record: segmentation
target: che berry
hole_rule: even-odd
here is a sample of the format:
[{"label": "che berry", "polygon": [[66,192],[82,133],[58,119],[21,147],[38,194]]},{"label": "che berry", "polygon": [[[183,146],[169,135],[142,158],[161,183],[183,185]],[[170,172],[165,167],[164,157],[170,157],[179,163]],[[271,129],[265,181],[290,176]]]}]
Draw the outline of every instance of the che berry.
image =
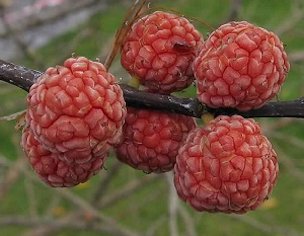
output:
[{"label": "che berry", "polygon": [[30,129],[27,129],[23,132],[21,144],[32,167],[40,178],[47,184],[53,187],[71,187],[76,185],[80,183],[86,182],[90,177],[94,175],[102,168],[106,155],[98,156],[97,155],[95,159],[85,163],[84,164],[70,163],[60,160],[58,153],[52,153],[48,150],[44,148],[34,136]]},{"label": "che berry", "polygon": [[267,101],[275,96],[279,91],[290,68],[286,53],[282,43],[277,35],[262,28],[244,21],[240,22],[231,22],[223,25],[213,32],[206,41],[199,55],[194,62],[194,73],[197,80],[198,99],[202,102],[213,108],[224,107],[232,107],[244,111],[260,107]]},{"label": "che berry", "polygon": [[132,75],[137,77],[142,85],[146,86],[150,92],[165,93],[169,93],[181,90],[187,87],[192,83],[193,79],[192,63],[202,44],[202,36],[186,18],[165,12],[158,11],[143,17],[134,23],[124,42],[121,52],[121,62],[124,68]]},{"label": "che berry", "polygon": [[119,142],[122,129],[126,113],[126,107],[122,91],[114,76],[106,71],[105,67],[100,63],[91,61],[83,57],[66,59],[63,66],[51,67],[41,76],[40,80],[31,87],[27,99],[28,105],[28,109],[26,117],[27,124],[33,132],[38,141],[47,149],[55,153],[61,153],[60,157],[67,162],[84,163],[92,161],[93,158],[107,152],[111,144],[115,144]]},{"label": "che berry", "polygon": [[168,171],[172,169],[175,163],[176,156],[180,145],[187,135],[189,131],[196,127],[196,124],[193,118],[188,117],[171,113],[166,113],[148,110],[139,110],[128,107],[128,111],[125,124],[123,128],[123,142],[116,147],[117,158],[123,162],[131,166],[136,169],[142,170],[148,173],[153,172],[159,173]]},{"label": "che berry", "polygon": [[220,116],[211,122],[204,128],[198,128],[191,131],[187,139],[179,150],[174,171],[174,181],[177,192],[180,197],[198,211],[233,213],[244,213],[257,207],[266,199],[267,199],[273,188],[278,175],[278,165],[277,156],[270,143],[267,139],[261,132],[259,125],[252,120],[235,115],[231,117],[225,116]]}]

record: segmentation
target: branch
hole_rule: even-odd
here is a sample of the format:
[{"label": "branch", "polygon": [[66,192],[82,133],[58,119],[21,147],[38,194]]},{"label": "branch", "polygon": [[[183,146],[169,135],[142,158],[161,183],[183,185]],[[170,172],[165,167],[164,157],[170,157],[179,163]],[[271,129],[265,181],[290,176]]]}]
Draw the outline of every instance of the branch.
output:
[{"label": "branch", "polygon": [[140,236],[137,233],[132,231],[127,228],[123,227],[120,223],[98,211],[94,206],[87,202],[83,199],[75,194],[71,191],[67,189],[56,189],[59,194],[66,199],[73,203],[77,207],[81,209],[85,212],[87,212],[103,223],[104,223],[109,227],[110,227],[115,231],[116,235],[127,236]]},{"label": "branch", "polygon": [[299,62],[304,60],[304,50],[300,50],[289,54],[288,56],[290,61],[295,62]]},{"label": "branch", "polygon": [[111,171],[106,171],[102,173],[103,175],[100,180],[100,181],[97,185],[96,190],[93,194],[92,199],[91,197],[90,203],[93,204],[98,208],[100,204],[99,203],[100,201],[103,197],[105,193],[108,189],[112,179],[118,172],[122,166],[121,164],[122,163],[117,161],[115,164],[110,167],[111,169]]},{"label": "branch", "polygon": [[243,2],[241,1],[243,0],[232,0],[230,4],[230,9],[229,14],[227,20],[227,22],[233,21],[237,21],[238,20],[240,11],[242,7]]},{"label": "branch", "polygon": [[281,35],[282,35],[294,28],[297,23],[302,21],[304,17],[304,13],[302,3],[302,1],[298,0],[296,0],[292,2],[291,7],[291,11],[288,17],[286,17],[286,19],[278,25],[277,29],[274,30],[275,33],[280,36]]},{"label": "branch", "polygon": [[0,182],[0,201],[3,200],[3,199],[13,185],[18,179],[20,176],[20,171],[26,164],[25,159],[21,158],[14,162],[12,166],[8,169],[4,177],[3,176],[3,181]]},{"label": "branch", "polygon": [[[8,12],[5,16],[6,19],[7,17],[9,22],[7,22],[11,25],[11,29],[17,32],[29,30],[35,27],[46,24],[50,22],[53,22],[61,18],[62,18],[68,14],[74,14],[78,11],[94,7],[95,9],[99,9],[105,7],[109,1],[108,2],[104,1],[94,0],[86,0],[78,1],[70,0],[66,0],[56,6],[46,7],[37,11],[37,7],[36,9],[35,6],[28,6],[26,11],[23,7],[23,9],[12,12]],[[0,36],[7,37],[7,31],[8,30],[4,29]]]},{"label": "branch", "polygon": [[266,222],[259,221],[247,215],[243,215],[229,214],[227,216],[240,221],[262,232],[264,232],[271,235],[275,234],[275,233],[283,235],[290,235],[297,236],[301,235],[301,233],[292,228],[288,228],[281,225],[277,225],[272,224],[272,225]]},{"label": "branch", "polygon": [[[103,213],[98,211],[95,206],[86,201],[79,196],[68,189],[60,189],[58,188],[53,190],[60,196],[66,199],[70,202],[74,204],[76,207],[75,215],[78,210],[81,210],[85,214],[92,216],[92,220],[97,223],[97,226],[102,226],[103,230],[111,233],[111,235],[128,236],[139,236],[138,233],[125,227],[118,222],[114,219]],[[21,168],[21,170],[25,175],[25,176],[46,187],[48,187],[40,181],[37,177],[33,175],[33,173],[25,168]],[[93,229],[93,224],[89,224],[90,229]],[[0,216],[0,227],[3,223],[1,221],[2,218]],[[68,216],[62,219],[70,220]],[[84,222],[84,217],[81,217],[81,221]]]},{"label": "branch", "polygon": [[[203,114],[210,113],[216,116],[221,115],[227,115],[238,114],[247,117],[291,117],[304,118],[304,97],[292,101],[274,102],[269,102],[262,107],[258,109],[242,112],[229,108],[220,108],[216,109],[210,108],[202,104],[195,98],[180,98],[168,95],[164,95],[154,94],[136,90],[125,84],[120,84],[121,87],[124,93],[124,97],[128,106],[133,107],[167,111],[200,118]],[[0,59],[0,80],[7,82],[25,90],[29,91],[30,87],[35,83],[42,74],[41,72],[30,69],[4,61]]]},{"label": "branch", "polygon": [[101,199],[97,202],[94,203],[94,206],[98,208],[105,208],[113,205],[120,200],[124,199],[135,192],[138,188],[139,189],[144,186],[148,186],[146,185],[162,176],[158,175],[152,174],[149,174],[140,179],[136,179],[129,182],[122,187],[115,191],[110,194],[106,195]]},{"label": "branch", "polygon": [[[65,218],[59,219],[55,219],[47,217],[32,218],[27,216],[14,215],[10,216],[6,216],[0,217],[0,226],[29,227],[33,228],[36,227],[40,227],[39,233],[35,235],[47,235],[50,229],[52,232],[50,235],[52,235],[53,231],[56,231],[64,229],[77,230],[86,230],[89,232],[95,231],[101,233],[109,233],[109,235],[124,235],[122,234],[118,234],[114,228],[109,225],[105,224],[101,224],[100,222],[89,222],[85,221],[81,218],[82,219],[72,219],[74,218],[69,219]],[[23,235],[34,235],[33,230],[28,234]]]},{"label": "branch", "polygon": [[6,35],[10,37],[11,35],[11,38],[15,43],[19,50],[20,51],[22,52],[23,56],[25,56],[32,61],[38,66],[42,66],[42,65],[39,60],[34,53],[23,40],[16,32],[7,21],[4,14],[5,14],[5,8],[1,7],[0,10],[0,18],[2,21],[3,27],[6,32]]},{"label": "branch", "polygon": [[177,236],[179,235],[177,214],[180,202],[179,203],[178,198],[172,179],[173,181],[173,177],[172,173],[166,173],[166,177],[165,175],[167,181],[169,194],[168,204],[169,225],[170,233],[171,236]]},{"label": "branch", "polygon": [[10,63],[4,61],[0,59],[0,80],[2,80],[6,82],[14,85],[26,91],[29,91],[29,89],[37,80],[41,75],[42,73],[38,71],[28,69],[24,67]]}]

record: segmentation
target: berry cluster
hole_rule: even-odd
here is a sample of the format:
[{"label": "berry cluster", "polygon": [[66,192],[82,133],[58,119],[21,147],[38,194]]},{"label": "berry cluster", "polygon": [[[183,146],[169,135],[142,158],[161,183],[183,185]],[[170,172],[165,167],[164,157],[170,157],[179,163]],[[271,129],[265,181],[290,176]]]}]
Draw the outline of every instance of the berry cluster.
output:
[{"label": "berry cluster", "polygon": [[[158,111],[130,108],[126,109],[122,92],[113,75],[108,72],[101,63],[91,61],[83,57],[66,59],[63,66],[48,69],[36,84],[31,87],[28,97],[28,109],[26,117],[26,123],[21,142],[30,163],[39,176],[51,186],[72,186],[85,181],[102,167],[110,146],[114,147],[118,160],[134,168],[148,173],[152,172],[159,173],[174,170],[174,183],[179,197],[199,211],[234,213],[244,213],[259,206],[271,193],[278,177],[278,163],[276,153],[256,122],[237,115],[231,116],[218,116],[203,127],[198,127],[194,119],[186,116]],[[230,107],[243,111],[258,108],[278,93],[290,68],[283,45],[277,36],[273,33],[244,21],[224,24],[214,31],[204,43],[202,36],[186,18],[174,14],[158,11],[141,18],[133,24],[121,47],[121,64],[132,76],[136,77],[145,90],[153,93],[168,94],[184,89],[196,79],[198,99],[207,106],[215,108]]]},{"label": "berry cluster", "polygon": [[[137,78],[140,84],[146,87],[147,91],[155,93],[165,94],[181,90],[189,86],[193,80],[192,62],[198,54],[203,42],[202,36],[186,18],[169,13],[157,11],[141,18],[133,24],[131,29],[124,41],[121,53],[121,63],[128,72]],[[174,166],[179,147],[185,139],[187,135],[196,125],[194,119],[180,115],[149,110],[143,110],[129,109],[123,131],[123,142],[117,146],[116,151],[118,159],[136,169],[142,170],[148,173],[153,172],[158,173],[172,170]]]},{"label": "berry cluster", "polygon": [[[139,83],[146,87],[148,91],[163,93],[175,92],[188,86],[192,76],[196,79],[198,98],[201,102],[212,108],[231,107],[243,111],[259,108],[278,93],[290,68],[283,45],[277,36],[273,33],[244,21],[224,24],[214,31],[204,43],[202,37],[195,36],[196,43],[189,43],[190,34],[188,29],[198,35],[191,24],[182,17],[163,12],[155,12],[142,18],[135,23],[126,38],[121,53],[121,62],[131,75],[138,77]],[[267,138],[263,135],[259,126],[255,121],[238,116],[219,116],[202,128],[192,128],[187,130],[187,139],[183,138],[178,153],[170,151],[175,140],[168,131],[169,140],[163,139],[162,133],[167,131],[168,126],[162,127],[161,119],[145,111],[133,111],[128,111],[127,120],[124,129],[124,140],[117,150],[117,155],[119,159],[135,168],[150,172],[157,172],[169,170],[174,164],[174,182],[178,195],[196,209],[200,211],[235,213],[243,213],[256,208],[268,197],[272,190],[278,175],[278,163],[276,154]],[[168,163],[169,159],[173,160],[168,168],[159,168],[160,163]],[[172,154],[173,158],[168,158],[168,153]],[[161,153],[166,153],[166,159]],[[187,61],[185,55],[189,56]],[[179,60],[183,62],[183,67]]]},{"label": "berry cluster", "polygon": [[108,72],[101,63],[91,61],[83,57],[66,59],[63,66],[51,67],[42,75],[38,82],[31,87],[27,98],[28,106],[26,117],[26,127],[23,133],[22,145],[34,169],[42,179],[52,186],[69,186],[78,184],[86,180],[91,175],[101,168],[110,146],[119,143],[126,113],[126,108],[122,91],[114,76]]}]

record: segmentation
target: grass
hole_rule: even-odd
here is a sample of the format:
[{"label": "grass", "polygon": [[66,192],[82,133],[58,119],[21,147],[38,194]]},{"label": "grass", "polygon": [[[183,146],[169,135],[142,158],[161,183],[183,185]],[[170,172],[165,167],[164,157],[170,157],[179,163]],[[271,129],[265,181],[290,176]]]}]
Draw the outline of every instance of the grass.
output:
[{"label": "grass", "polygon": [[[304,218],[301,206],[304,199],[304,192],[301,180],[294,175],[294,170],[282,161],[280,168],[280,177],[271,199],[259,209],[244,216],[243,220],[228,215],[218,214],[198,213],[181,203],[186,208],[188,213],[193,220],[198,235],[288,235],[296,232],[300,235],[304,234]],[[61,62],[64,55],[69,56],[72,52],[92,58],[99,57],[120,24],[126,10],[126,6],[115,4],[105,12],[98,13],[82,25],[58,37],[36,52],[37,56],[42,59],[46,67]],[[168,193],[165,178],[161,178],[148,184],[112,205],[103,209],[102,212],[114,218],[120,223],[136,231],[144,232],[156,224],[155,235],[169,235],[168,218]],[[57,196],[55,191],[38,182],[31,180],[27,175],[21,174],[6,194],[4,198],[0,199],[0,218],[6,215],[24,215],[29,217],[32,209],[28,186],[30,182],[35,199],[37,214],[41,218],[49,209],[50,215],[56,219],[60,219],[75,210],[75,206],[68,200]],[[178,0],[174,1],[159,1],[151,5],[152,9],[158,9],[165,8],[192,17],[194,22],[205,36],[210,32],[212,28],[226,21],[230,8],[228,0],[211,1],[203,0]],[[278,129],[268,131],[274,147],[278,149],[281,156],[292,161],[300,172],[304,172],[303,150],[290,141],[289,137],[297,138],[300,143],[304,144],[304,126],[302,121],[295,121],[280,125],[281,119],[261,120],[266,128],[278,123]],[[267,1],[259,0],[253,1],[245,0],[239,18],[253,22],[274,31],[291,16],[291,1],[287,0],[281,1],[271,0]],[[14,128],[14,122],[0,122],[0,154],[13,161],[20,158],[20,149],[16,144],[16,132]],[[279,96],[281,100],[296,98],[303,94],[303,62],[292,65],[290,73],[284,86]],[[12,89],[8,86],[1,84],[0,89],[1,104],[0,115],[5,115],[25,108],[24,101],[25,93],[17,89]],[[108,191],[110,193],[122,188],[132,180],[144,178],[145,174],[124,166],[118,172],[111,180]],[[288,53],[304,49],[302,28],[304,23],[300,21],[293,27],[280,36],[287,46]],[[92,194],[104,176],[105,172],[94,177],[85,185],[70,190],[82,199],[89,199]],[[0,230],[0,235],[19,235],[28,231],[28,227],[2,226]],[[84,230],[60,230],[56,235],[64,236],[75,235],[101,235],[89,228]],[[185,230],[188,225],[178,216],[179,229],[182,235],[186,235]],[[106,165],[108,173],[115,163],[115,159],[112,155]],[[30,60],[24,59],[21,64],[38,69]],[[182,96],[194,96],[196,89],[190,88]],[[111,70],[124,74],[116,61],[115,67]],[[276,138],[275,132],[287,139]],[[260,224],[253,224],[256,220]]]}]

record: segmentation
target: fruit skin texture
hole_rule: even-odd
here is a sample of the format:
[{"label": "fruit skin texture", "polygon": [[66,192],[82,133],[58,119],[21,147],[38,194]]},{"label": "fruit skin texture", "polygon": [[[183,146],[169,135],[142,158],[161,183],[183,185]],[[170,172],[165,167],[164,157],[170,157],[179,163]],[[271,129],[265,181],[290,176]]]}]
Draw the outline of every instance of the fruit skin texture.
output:
[{"label": "fruit skin texture", "polygon": [[40,178],[48,185],[54,187],[71,187],[76,185],[80,183],[86,182],[90,177],[94,175],[102,168],[106,155],[96,157],[95,159],[86,163],[82,164],[68,163],[60,160],[58,154],[52,153],[43,147],[37,140],[30,129],[26,129],[23,133],[22,137],[21,144],[32,167]]},{"label": "fruit skin texture", "polygon": [[126,113],[126,106],[123,97],[123,93],[116,81],[115,77],[106,71],[105,67],[100,63],[91,61],[83,57],[66,59],[63,66],[51,67],[41,76],[40,80],[31,87],[27,99],[28,105],[28,109],[26,117],[27,124],[33,132],[38,141],[47,149],[55,153],[60,153],[60,158],[66,162],[85,163],[91,161],[95,156],[99,156],[108,151],[110,144],[114,144],[119,142],[122,129]]},{"label": "fruit skin texture", "polygon": [[260,107],[267,101],[275,96],[279,91],[290,68],[286,53],[282,43],[278,37],[273,33],[244,21],[240,22],[231,22],[223,25],[213,32],[206,41],[199,55],[193,64],[193,68],[197,83],[198,99],[202,102],[213,108],[224,107],[232,107],[244,111]]},{"label": "fruit skin texture", "polygon": [[132,75],[138,78],[140,83],[148,88],[148,91],[166,94],[184,89],[192,83],[193,79],[192,63],[200,48],[203,40],[201,35],[187,19],[183,17],[165,12],[158,11],[143,17],[134,23],[123,44],[121,52],[121,63],[126,70]]},{"label": "fruit skin texture", "polygon": [[196,124],[193,118],[188,117],[171,113],[163,113],[158,111],[146,110],[139,110],[128,107],[128,111],[125,124],[123,128],[123,136],[124,138],[122,143],[116,147],[116,155],[119,160],[131,166],[136,169],[142,170],[148,173],[153,172],[157,173],[169,171],[173,168],[178,150],[179,147],[187,135],[189,131],[195,128]]},{"label": "fruit skin texture", "polygon": [[204,128],[198,128],[192,131],[180,149],[176,160],[176,164],[174,170],[174,182],[177,192],[181,199],[187,202],[195,209],[199,211],[234,213],[240,214],[256,208],[269,196],[275,184],[278,174],[278,165],[277,156],[270,143],[265,136],[262,135],[259,125],[252,120],[235,115],[231,117],[225,116],[220,116],[211,122]]}]

